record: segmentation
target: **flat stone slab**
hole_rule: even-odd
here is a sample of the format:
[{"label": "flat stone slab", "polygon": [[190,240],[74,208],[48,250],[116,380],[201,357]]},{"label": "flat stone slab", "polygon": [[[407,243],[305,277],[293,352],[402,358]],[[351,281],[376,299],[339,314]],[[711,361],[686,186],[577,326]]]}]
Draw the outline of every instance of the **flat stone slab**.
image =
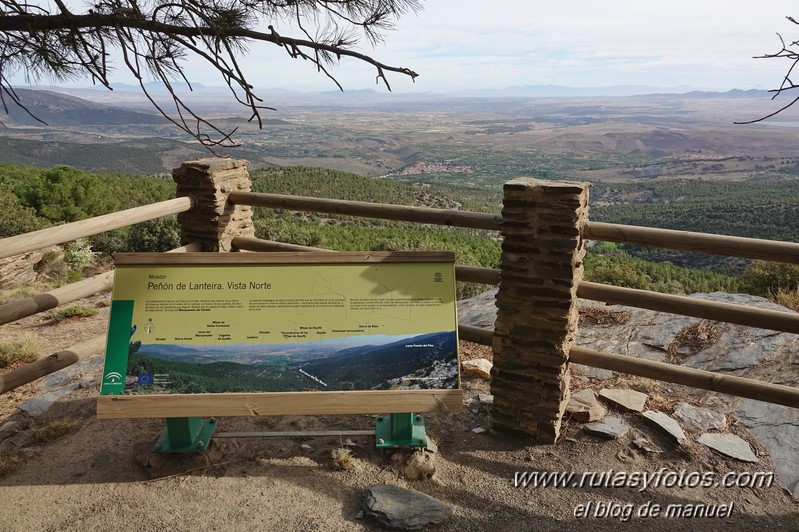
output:
[{"label": "flat stone slab", "polygon": [[739,460],[747,462],[756,463],[760,461],[752,451],[748,442],[733,434],[705,433],[700,436],[697,441],[717,451],[726,456]]},{"label": "flat stone slab", "polygon": [[383,527],[393,530],[419,530],[427,526],[439,524],[453,515],[453,508],[449,505],[441,502],[423,493],[414,490],[386,484],[375,484],[365,488],[363,505],[364,517]]},{"label": "flat stone slab", "polygon": [[79,384],[76,383],[60,389],[28,400],[18,406],[20,410],[27,412],[30,416],[35,417],[41,416],[49,410],[53,403],[70,394],[79,388]]},{"label": "flat stone slab", "polygon": [[492,377],[490,373],[493,365],[488,359],[477,358],[477,359],[466,360],[462,362],[462,367],[464,375],[471,376],[476,376],[488,380]]},{"label": "flat stone slab", "polygon": [[632,411],[639,412],[643,411],[648,395],[634,390],[624,389],[607,389],[603,388],[599,393],[600,396],[614,403],[622,406]]},{"label": "flat stone slab", "polygon": [[718,431],[724,430],[726,426],[726,417],[721,413],[705,408],[695,406],[685,402],[679,402],[675,408],[673,414],[683,425],[691,429],[701,432],[705,432],[713,430]]},{"label": "flat stone slab", "polygon": [[570,413],[572,418],[581,422],[593,422],[601,419],[607,414],[607,410],[599,403],[593,390],[588,388],[571,395],[565,410]]},{"label": "flat stone slab", "polygon": [[626,434],[629,428],[621,419],[614,416],[609,416],[600,422],[588,423],[582,427],[585,431],[595,435],[609,439],[616,439]]},{"label": "flat stone slab", "polygon": [[486,405],[493,405],[494,401],[494,396],[490,394],[478,394],[477,398],[479,402],[480,403]]},{"label": "flat stone slab", "polygon": [[671,417],[664,413],[656,411],[645,411],[641,415],[666,432],[680,444],[686,441],[687,437],[678,423]]}]

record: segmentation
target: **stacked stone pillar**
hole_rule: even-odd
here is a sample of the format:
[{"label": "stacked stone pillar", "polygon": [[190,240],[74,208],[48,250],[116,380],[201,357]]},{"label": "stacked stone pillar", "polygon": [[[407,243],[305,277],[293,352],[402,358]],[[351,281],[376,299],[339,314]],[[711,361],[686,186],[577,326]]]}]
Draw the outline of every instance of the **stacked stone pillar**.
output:
[{"label": "stacked stone pillar", "polygon": [[228,159],[208,158],[184,163],[173,171],[173,178],[177,185],[177,196],[191,196],[197,202],[193,210],[177,215],[182,229],[181,240],[184,245],[193,242],[200,242],[203,246],[203,251],[214,252],[227,252],[232,250],[231,240],[238,236],[254,236],[254,227],[252,221],[252,206],[229,205],[227,200],[230,193],[235,191],[250,192],[251,182],[245,161]]},{"label": "stacked stone pillar", "polygon": [[561,421],[569,394],[568,354],[575,341],[578,318],[576,291],[583,274],[584,251],[581,231],[588,214],[588,184],[553,182],[519,178],[506,183],[504,187],[501,277],[496,303],[498,309],[493,342],[494,363],[492,371],[492,392],[495,396],[492,416],[495,427],[531,434],[538,443],[554,443],[559,435]]}]

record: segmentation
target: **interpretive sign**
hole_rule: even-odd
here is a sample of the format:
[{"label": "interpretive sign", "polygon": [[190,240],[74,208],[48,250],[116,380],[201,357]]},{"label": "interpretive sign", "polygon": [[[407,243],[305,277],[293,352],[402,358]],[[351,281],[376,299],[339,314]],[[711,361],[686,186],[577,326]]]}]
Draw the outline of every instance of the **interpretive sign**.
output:
[{"label": "interpretive sign", "polygon": [[100,395],[198,394],[202,393],[376,390],[421,390],[456,389],[459,385],[455,299],[454,260],[450,253],[223,253],[148,254],[117,254],[109,333]]}]

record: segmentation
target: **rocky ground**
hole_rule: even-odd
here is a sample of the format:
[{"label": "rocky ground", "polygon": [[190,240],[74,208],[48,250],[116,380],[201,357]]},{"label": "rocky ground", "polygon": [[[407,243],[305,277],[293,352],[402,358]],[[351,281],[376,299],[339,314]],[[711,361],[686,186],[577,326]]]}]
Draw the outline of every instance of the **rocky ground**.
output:
[{"label": "rocky ground", "polygon": [[[328,437],[228,438],[217,436],[206,453],[188,456],[154,454],[153,445],[163,425],[163,420],[96,420],[93,405],[98,392],[99,359],[89,360],[69,374],[56,375],[0,396],[0,501],[3,509],[0,530],[262,530],[379,530],[362,512],[366,488],[379,483],[414,489],[450,506],[452,515],[434,529],[443,531],[522,530],[729,530],[793,530],[799,517],[799,506],[787,490],[790,460],[763,436],[769,413],[786,422],[767,426],[786,445],[799,439],[785,429],[799,425],[783,412],[761,404],[743,411],[742,401],[710,398],[683,387],[623,375],[601,374],[587,368],[576,368],[571,388],[588,402],[566,414],[559,444],[535,446],[522,437],[492,431],[490,416],[490,383],[477,373],[463,376],[464,412],[425,414],[429,434],[437,442],[437,451],[391,453],[375,449],[372,437],[347,435],[347,431],[373,428],[373,416],[223,418],[217,432],[335,430],[342,434]],[[102,308],[97,316],[53,325],[45,314],[0,327],[0,339],[33,333],[54,352],[104,330],[106,317]],[[601,342],[617,342],[617,352],[656,341],[637,342],[634,336],[623,336],[610,325],[581,325],[581,337],[594,337],[597,348],[608,348]],[[733,458],[696,441],[706,432],[740,437],[751,454]],[[796,363],[787,344],[780,344],[781,361],[770,355],[759,366],[762,374]],[[694,424],[676,413],[681,403],[726,415],[721,423],[711,414]],[[674,436],[645,416],[646,411],[665,413],[677,421],[685,437]],[[534,487],[533,474],[576,472],[563,486]],[[641,411],[622,405],[610,390],[632,390],[646,395]],[[461,342],[462,359],[467,360],[491,360],[490,348]],[[31,407],[31,399],[60,390],[70,390],[44,410]],[[585,430],[591,419],[613,424],[616,438]],[[709,357],[709,346],[691,356],[719,366],[722,351],[738,353],[740,349],[719,348],[719,356]],[[657,336],[646,322],[632,314],[626,322]],[[668,345],[686,325],[674,322],[670,340],[665,332],[658,341]],[[776,336],[754,337],[752,345],[777,346]],[[751,485],[762,473],[774,479],[770,486]],[[348,458],[333,460],[332,453],[343,449]],[[101,307],[104,295],[84,303]],[[724,478],[740,484],[729,488],[719,485]],[[490,314],[491,306],[484,303],[478,313]],[[670,351],[652,348],[665,358]],[[671,516],[662,515],[671,504]]]}]

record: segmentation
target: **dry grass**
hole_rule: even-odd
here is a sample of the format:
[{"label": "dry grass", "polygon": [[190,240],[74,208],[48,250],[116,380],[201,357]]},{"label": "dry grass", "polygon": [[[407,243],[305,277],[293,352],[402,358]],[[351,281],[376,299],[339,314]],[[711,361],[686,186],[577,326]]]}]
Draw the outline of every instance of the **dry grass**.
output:
[{"label": "dry grass", "polygon": [[703,320],[695,324],[682,329],[666,347],[669,362],[680,362],[682,358],[694,355],[715,344],[721,336],[721,331],[715,323]]},{"label": "dry grass", "polygon": [[795,311],[799,312],[799,286],[798,288],[791,290],[778,289],[776,293],[770,292],[769,295],[769,299],[773,302]]},{"label": "dry grass", "polygon": [[50,421],[41,427],[33,431],[33,436],[35,440],[44,443],[51,442],[73,433],[77,431],[79,427],[79,421],[71,416]]},{"label": "dry grass", "polygon": [[614,326],[626,324],[629,320],[631,316],[629,312],[623,311],[614,311],[602,306],[590,306],[579,309],[579,323],[603,326]]},{"label": "dry grass", "polygon": [[353,458],[350,449],[344,448],[337,448],[332,450],[332,459],[333,465],[336,470],[346,470],[350,469],[353,465]]},{"label": "dry grass", "polygon": [[0,304],[5,304],[9,302],[29,298],[47,291],[53,288],[52,284],[40,282],[35,282],[33,283],[29,283],[16,288],[5,290],[0,290]]},{"label": "dry grass", "polygon": [[67,319],[71,319],[89,317],[96,315],[98,311],[96,309],[80,305],[76,305],[68,307],[60,309],[53,313],[51,318],[54,323],[59,323]]},{"label": "dry grass", "polygon": [[24,336],[19,338],[0,341],[0,368],[5,368],[29,363],[37,359],[42,355],[42,351],[35,339],[31,336]]},{"label": "dry grass", "polygon": [[0,455],[0,478],[11,473],[16,470],[16,468],[19,463],[19,455],[15,452],[13,453],[5,453],[2,455]]}]

